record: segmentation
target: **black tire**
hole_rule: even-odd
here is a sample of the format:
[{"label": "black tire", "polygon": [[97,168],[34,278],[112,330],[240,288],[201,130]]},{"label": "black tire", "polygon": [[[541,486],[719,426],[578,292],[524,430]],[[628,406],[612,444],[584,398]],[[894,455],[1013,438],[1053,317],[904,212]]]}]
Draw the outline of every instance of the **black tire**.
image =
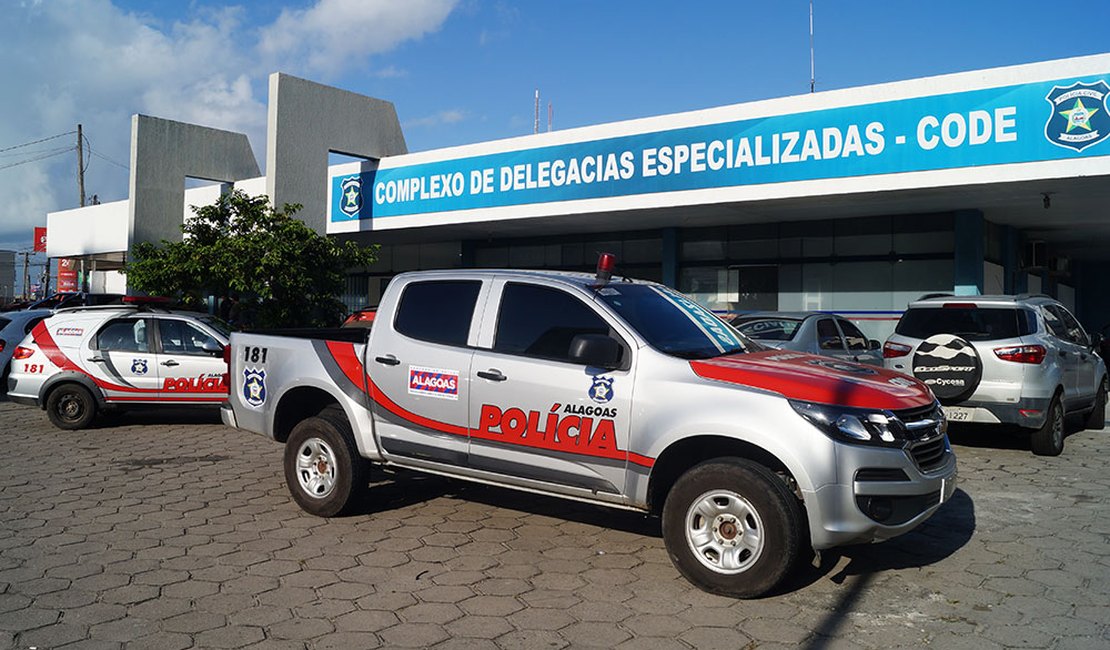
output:
[{"label": "black tire", "polygon": [[1106,420],[1105,411],[1107,403],[1108,391],[1107,379],[1103,379],[1096,395],[1095,403],[1085,422],[1085,428],[1089,430],[1100,430],[1104,429]]},{"label": "black tire", "polygon": [[1065,426],[1065,415],[1059,395],[1058,393],[1052,400],[1046,414],[1046,418],[1043,426],[1033,432],[1031,438],[1031,446],[1034,454],[1044,456],[1057,456],[1061,454],[1064,446]]},{"label": "black tire", "polygon": [[[745,459],[729,457],[707,461],[695,466],[680,476],[667,495],[662,514],[662,530],[668,554],[678,571],[693,584],[708,592],[738,598],[755,598],[766,594],[780,585],[796,566],[806,543],[804,514],[797,499],[784,482],[766,467]],[[718,514],[712,520],[696,511],[697,504],[712,504]],[[699,552],[692,538],[698,538],[710,544]],[[759,547],[754,550],[744,543],[745,537]],[[756,540],[749,532],[762,532]]]},{"label": "black tire", "polygon": [[323,517],[331,517],[348,512],[369,485],[369,462],[359,455],[347,417],[339,407],[329,407],[316,416],[303,420],[294,427],[287,441],[284,456],[284,469],[287,485],[293,498],[302,509],[311,514]]},{"label": "black tire", "polygon": [[53,389],[47,397],[46,408],[49,420],[58,428],[66,430],[76,430],[88,427],[93,421],[97,412],[97,403],[92,394],[80,384],[68,383]]}]

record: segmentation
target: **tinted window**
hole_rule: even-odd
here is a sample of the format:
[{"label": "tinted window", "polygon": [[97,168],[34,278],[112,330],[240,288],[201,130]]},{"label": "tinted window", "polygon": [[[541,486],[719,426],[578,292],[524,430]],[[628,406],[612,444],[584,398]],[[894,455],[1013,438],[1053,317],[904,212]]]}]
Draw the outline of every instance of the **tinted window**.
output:
[{"label": "tinted window", "polygon": [[0,317],[0,330],[1,330],[5,327],[11,322],[10,319]]},{"label": "tinted window", "polygon": [[924,339],[939,333],[953,334],[969,340],[983,341],[1014,338],[1032,333],[1029,320],[1022,309],[982,307],[944,307],[911,309],[905,312],[896,328],[896,333],[909,337]]},{"label": "tinted window", "polygon": [[668,354],[687,359],[701,359],[764,349],[759,344],[747,338],[713,314],[684,295],[656,285],[624,284],[613,284],[598,289],[598,298],[612,308],[654,348]]},{"label": "tinted window", "polygon": [[848,349],[852,351],[864,351],[868,349],[868,339],[854,324],[849,321],[841,319],[838,322],[844,336]]},{"label": "tinted window", "polygon": [[839,333],[833,320],[825,318],[817,321],[817,327],[818,345],[821,350],[843,350],[844,346]]},{"label": "tinted window", "polygon": [[606,321],[582,301],[564,291],[536,285],[509,283],[504,289],[499,312],[494,351],[570,362],[569,350],[571,342],[575,336],[582,334],[610,335],[610,329]]},{"label": "tinted window", "polygon": [[113,321],[104,327],[97,335],[97,346],[99,350],[138,352],[149,352],[146,321],[142,319],[126,319]]},{"label": "tinted window", "polygon": [[158,326],[162,352],[168,354],[205,355],[212,354],[205,351],[204,346],[209,343],[219,346],[219,342],[202,330],[184,321],[163,319],[158,319]]},{"label": "tinted window", "polygon": [[1056,305],[1048,305],[1044,307],[1046,324],[1052,334],[1058,338],[1082,345],[1086,345],[1087,337],[1082,328],[1073,316],[1065,309]]},{"label": "tinted window", "polygon": [[413,338],[430,342],[461,346],[466,345],[477,298],[481,287],[481,281],[428,281],[409,284],[402,294],[394,321],[394,327],[400,333]]},{"label": "tinted window", "polygon": [[793,339],[799,328],[801,321],[795,319],[773,318],[760,318],[748,320],[736,319],[732,324],[745,335],[758,340],[789,341]]}]

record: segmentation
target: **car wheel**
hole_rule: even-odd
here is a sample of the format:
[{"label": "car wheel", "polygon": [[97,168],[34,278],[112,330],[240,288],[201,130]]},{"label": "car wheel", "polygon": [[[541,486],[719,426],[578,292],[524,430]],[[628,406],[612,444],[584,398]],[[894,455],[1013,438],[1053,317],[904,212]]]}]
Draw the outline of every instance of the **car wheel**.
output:
[{"label": "car wheel", "polygon": [[354,441],[349,422],[342,410],[337,407],[326,409],[317,416],[305,419],[294,427],[287,441],[284,456],[284,469],[287,485],[294,499],[303,510],[317,516],[330,517],[346,512],[357,502],[357,498],[367,487],[369,480],[369,462],[360,456]]},{"label": "car wheel", "polygon": [[91,393],[85,388],[77,384],[65,384],[54,389],[47,398],[46,409],[49,419],[56,427],[67,430],[76,430],[88,427],[96,416],[97,404]]},{"label": "car wheel", "polygon": [[1106,420],[1105,411],[1107,403],[1108,391],[1107,379],[1104,379],[1096,395],[1095,403],[1089,415],[1085,424],[1085,429],[1096,430],[1100,430],[1104,429]]},{"label": "car wheel", "polygon": [[1051,402],[1043,426],[1032,433],[1031,443],[1033,454],[1047,456],[1057,456],[1061,454],[1064,446],[1065,426],[1065,416],[1059,395],[1055,395]]},{"label": "car wheel", "polygon": [[805,526],[802,510],[796,498],[783,481],[762,465],[741,458],[723,458],[698,464],[682,475],[667,494],[662,516],[663,537],[671,560],[680,573],[695,585],[709,592],[737,598],[753,598],[761,596],[776,588],[789,574],[801,556]]}]

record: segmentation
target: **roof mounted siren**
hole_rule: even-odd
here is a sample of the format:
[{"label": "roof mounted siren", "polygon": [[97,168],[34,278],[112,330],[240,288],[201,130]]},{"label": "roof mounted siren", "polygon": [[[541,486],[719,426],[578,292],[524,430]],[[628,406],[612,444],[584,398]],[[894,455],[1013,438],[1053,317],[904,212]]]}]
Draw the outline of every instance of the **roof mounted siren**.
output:
[{"label": "roof mounted siren", "polygon": [[611,253],[600,253],[598,259],[596,273],[596,280],[599,285],[608,284],[615,269],[616,261],[616,256]]}]

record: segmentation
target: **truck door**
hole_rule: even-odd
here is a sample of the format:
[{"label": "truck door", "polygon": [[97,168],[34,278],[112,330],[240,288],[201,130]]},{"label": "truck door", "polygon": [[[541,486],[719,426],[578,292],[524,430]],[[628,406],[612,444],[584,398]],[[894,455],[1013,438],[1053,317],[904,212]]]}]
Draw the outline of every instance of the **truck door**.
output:
[{"label": "truck door", "polygon": [[223,380],[223,376],[228,370],[222,356],[223,345],[213,336],[195,324],[182,319],[165,316],[156,317],[159,343],[158,363],[161,380],[160,391],[161,398],[166,401],[201,403],[207,402],[220,403],[228,396],[228,387]]},{"label": "truck door", "polygon": [[375,322],[365,364],[376,432],[381,449],[386,456],[460,467],[466,466],[469,413],[469,375],[473,351],[468,345],[480,319],[480,310],[476,309],[483,286],[482,279],[416,280],[401,285],[396,298],[388,296],[378,313],[393,314],[392,322]]},{"label": "truck door", "polygon": [[500,292],[495,327],[484,327],[482,340],[472,362],[470,462],[471,469],[500,475],[499,480],[528,486],[540,481],[545,489],[580,495],[584,490],[618,497],[625,480],[632,393],[632,374],[629,369],[607,370],[583,366],[569,359],[570,342],[577,334],[600,334],[614,337],[621,343],[624,368],[630,368],[630,348],[597,309],[584,298],[560,288],[518,281],[496,282],[490,300]]}]

